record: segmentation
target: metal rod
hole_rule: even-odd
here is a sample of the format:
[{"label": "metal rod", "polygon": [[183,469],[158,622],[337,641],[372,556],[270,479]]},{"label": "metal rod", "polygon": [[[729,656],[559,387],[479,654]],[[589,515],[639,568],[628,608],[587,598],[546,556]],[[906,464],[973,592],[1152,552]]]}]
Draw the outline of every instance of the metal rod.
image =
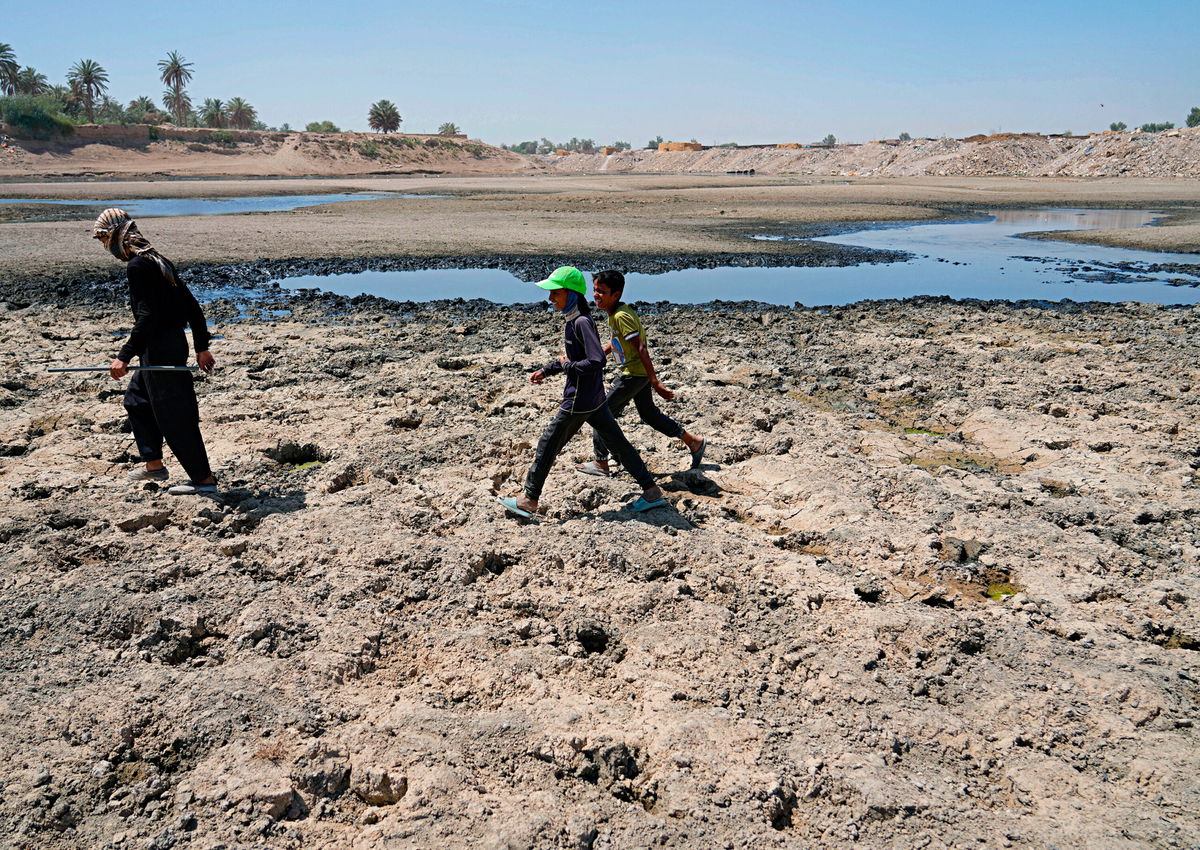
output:
[{"label": "metal rod", "polygon": [[[191,372],[199,371],[199,366],[128,366],[127,371],[171,371],[178,372],[182,371]],[[103,372],[111,371],[109,366],[95,366],[93,367],[68,367],[48,368],[47,371],[51,373],[80,372],[90,372],[94,371]]]}]

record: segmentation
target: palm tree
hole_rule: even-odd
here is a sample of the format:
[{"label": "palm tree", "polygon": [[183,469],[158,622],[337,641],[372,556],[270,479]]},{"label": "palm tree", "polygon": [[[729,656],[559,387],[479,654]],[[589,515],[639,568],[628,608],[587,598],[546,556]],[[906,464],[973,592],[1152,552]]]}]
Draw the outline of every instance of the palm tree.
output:
[{"label": "palm tree", "polygon": [[461,134],[461,130],[457,124],[450,122],[441,124],[438,130],[438,135],[446,135],[448,136]]},{"label": "palm tree", "polygon": [[77,96],[70,87],[63,85],[51,85],[46,89],[45,94],[59,101],[62,105],[62,111],[67,114],[74,116],[78,111],[78,101]]},{"label": "palm tree", "polygon": [[214,128],[221,128],[225,126],[226,117],[225,105],[220,99],[210,98],[205,100],[201,108],[200,115],[201,119],[206,126]]},{"label": "palm tree", "polygon": [[101,99],[98,113],[102,123],[111,123],[116,124],[125,123],[127,118],[124,110],[119,102],[105,94]]},{"label": "palm tree", "polygon": [[368,119],[369,126],[378,132],[388,133],[397,131],[402,120],[395,104],[385,99],[377,102],[370,107]]},{"label": "palm tree", "polygon": [[95,123],[95,99],[106,91],[108,81],[107,72],[99,64],[92,60],[87,59],[79,61],[68,70],[67,79],[72,88],[78,95],[82,101],[90,123]]},{"label": "palm tree", "polygon": [[167,90],[163,94],[162,103],[169,113],[174,117],[177,126],[187,126],[192,107],[191,101],[186,91],[181,90],[177,91]]},{"label": "palm tree", "polygon": [[17,92],[36,96],[45,93],[48,88],[48,81],[45,75],[37,72],[35,68],[27,66],[19,72],[17,80]]},{"label": "palm tree", "polygon": [[192,77],[192,63],[188,62],[175,51],[171,51],[164,60],[160,60],[157,64],[163,84],[169,87],[169,96],[164,92],[164,104],[177,120],[177,124],[182,125],[186,123],[187,115],[191,107],[191,102],[184,89]]},{"label": "palm tree", "polygon": [[238,129],[249,129],[257,118],[256,109],[240,97],[234,97],[227,103],[227,113],[231,125]]},{"label": "palm tree", "polygon": [[157,112],[157,108],[153,101],[147,96],[140,96],[128,103],[127,111],[132,114],[144,114]]},{"label": "palm tree", "polygon": [[141,96],[129,102],[126,112],[129,119],[138,123],[157,124],[165,117],[161,114],[152,100],[146,96]]},{"label": "palm tree", "polygon": [[10,95],[16,93],[18,84],[19,65],[10,44],[0,43],[0,94]]}]

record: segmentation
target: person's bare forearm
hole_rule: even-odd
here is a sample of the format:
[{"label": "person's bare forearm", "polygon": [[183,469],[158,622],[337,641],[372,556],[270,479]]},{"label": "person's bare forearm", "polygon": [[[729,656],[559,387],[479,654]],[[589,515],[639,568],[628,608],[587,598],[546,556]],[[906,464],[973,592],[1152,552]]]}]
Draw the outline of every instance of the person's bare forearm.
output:
[{"label": "person's bare forearm", "polygon": [[659,381],[647,347],[643,341],[639,339],[638,352],[641,359],[651,385],[658,385]]}]

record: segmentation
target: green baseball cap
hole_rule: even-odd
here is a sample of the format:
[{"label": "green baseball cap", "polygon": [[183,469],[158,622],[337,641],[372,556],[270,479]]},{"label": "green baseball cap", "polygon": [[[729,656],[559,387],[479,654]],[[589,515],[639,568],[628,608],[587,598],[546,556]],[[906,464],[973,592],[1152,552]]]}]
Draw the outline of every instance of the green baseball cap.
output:
[{"label": "green baseball cap", "polygon": [[558,268],[546,279],[535,284],[545,290],[567,289],[586,296],[586,281],[583,273],[573,266],[563,266]]}]

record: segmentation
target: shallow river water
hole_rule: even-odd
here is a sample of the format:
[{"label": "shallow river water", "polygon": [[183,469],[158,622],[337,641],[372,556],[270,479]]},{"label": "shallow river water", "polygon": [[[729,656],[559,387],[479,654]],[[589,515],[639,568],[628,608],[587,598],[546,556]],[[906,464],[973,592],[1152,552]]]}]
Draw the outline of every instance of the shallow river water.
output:
[{"label": "shallow river water", "polygon": [[[901,298],[919,295],[945,295],[957,298],[1024,300],[1133,301],[1181,304],[1200,303],[1200,255],[1158,253],[1019,238],[1017,234],[1038,231],[1122,228],[1147,225],[1162,214],[1143,210],[1007,210],[993,212],[985,219],[951,223],[886,225],[824,237],[819,241],[911,253],[908,261],[840,267],[731,267],[680,270],[657,275],[628,273],[626,294],[631,301],[689,303],[750,300],[783,305],[836,305],[867,299]],[[538,301],[544,293],[504,271],[470,269],[395,272],[368,271],[344,275],[290,277],[278,281],[285,289],[315,288],[344,295],[369,294],[402,301],[423,301],[458,297],[508,303]],[[783,235],[761,234],[757,240],[800,239]],[[1190,268],[1161,269],[1169,264],[1182,264]]]},{"label": "shallow river water", "polygon": [[344,193],[339,194],[266,196],[217,198],[181,198],[107,200],[109,201],[20,198],[0,198],[0,204],[40,204],[107,208],[114,207],[124,209],[135,216],[156,217],[286,211],[302,207],[350,201],[386,198],[429,198],[442,196],[427,194],[395,193]]}]

